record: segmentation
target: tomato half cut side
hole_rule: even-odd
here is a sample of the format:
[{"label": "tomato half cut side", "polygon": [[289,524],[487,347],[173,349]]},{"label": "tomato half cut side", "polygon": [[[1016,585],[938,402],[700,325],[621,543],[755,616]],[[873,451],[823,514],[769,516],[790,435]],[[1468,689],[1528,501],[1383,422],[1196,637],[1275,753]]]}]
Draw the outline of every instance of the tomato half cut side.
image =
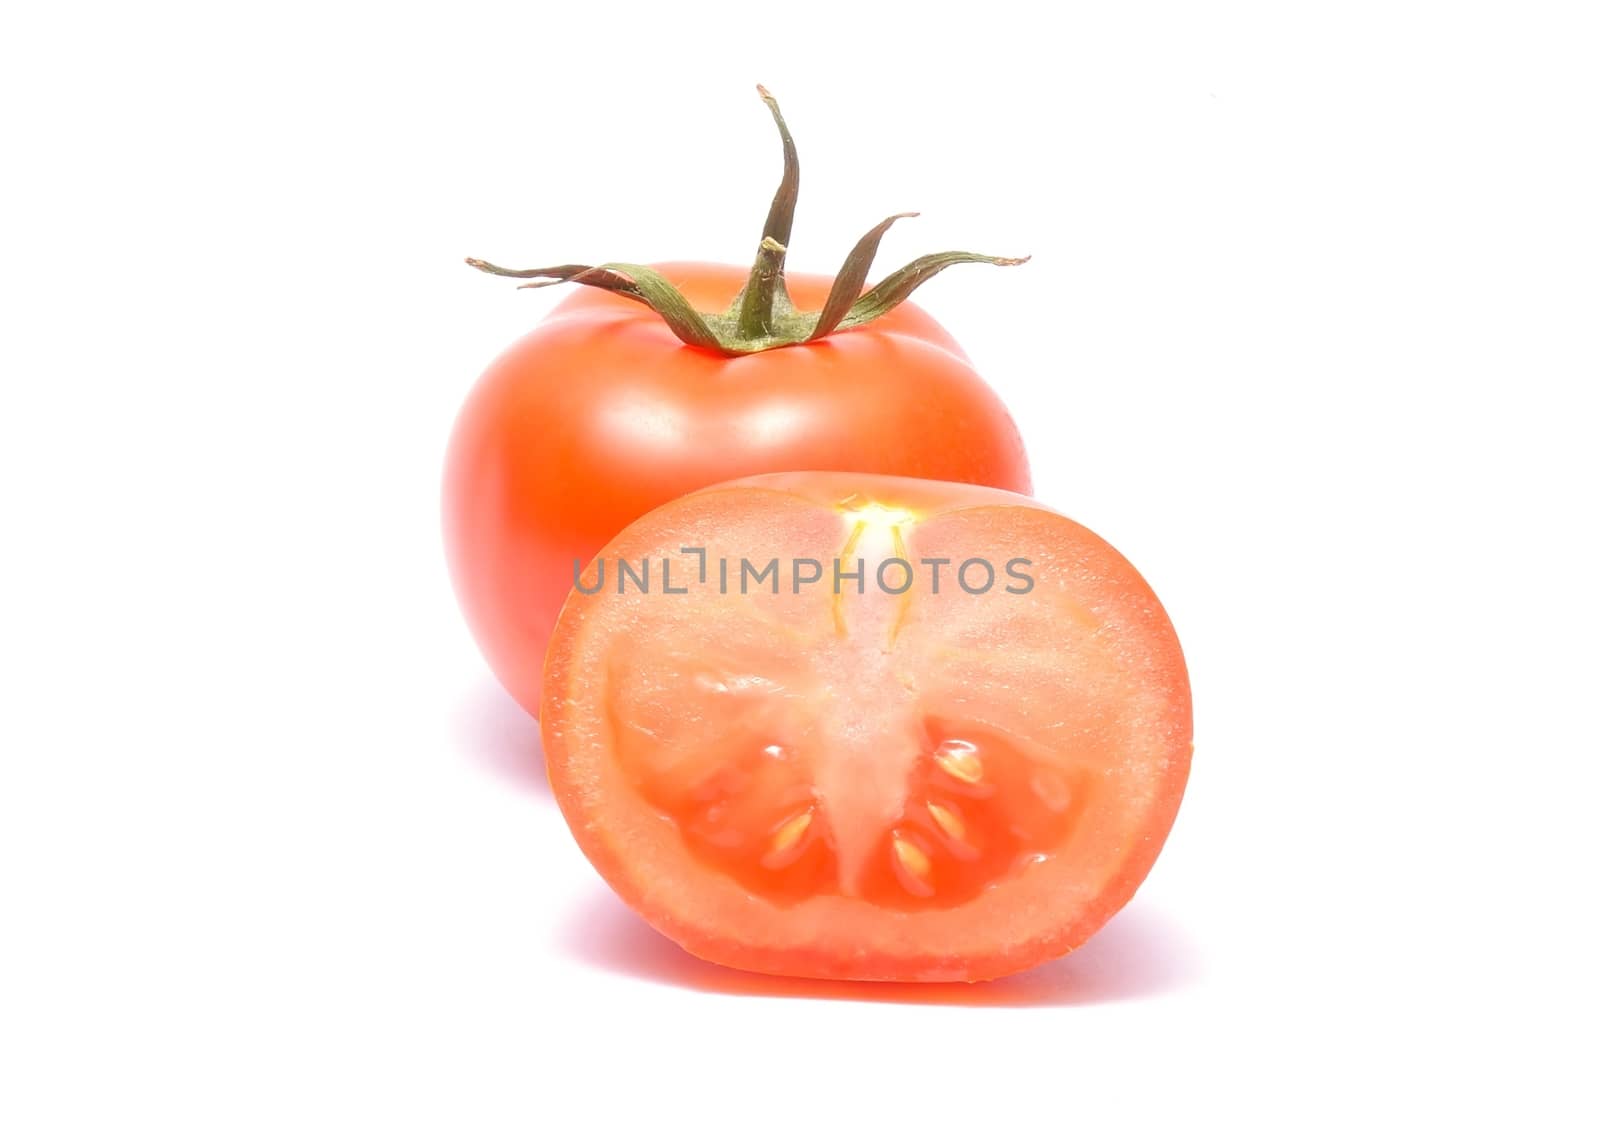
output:
[{"label": "tomato half cut side", "polygon": [[975,486],[859,474],[797,473],[751,478],[692,493],[652,512],[617,536],[586,571],[559,618],[547,662],[541,724],[553,790],[581,848],[620,896],[659,930],[698,956],[731,967],[776,974],[858,980],[984,980],[1025,969],[1078,947],[1128,900],[1149,871],[1177,813],[1193,750],[1190,693],[1181,649],[1164,609],[1134,567],[1096,534],[1023,496]]}]

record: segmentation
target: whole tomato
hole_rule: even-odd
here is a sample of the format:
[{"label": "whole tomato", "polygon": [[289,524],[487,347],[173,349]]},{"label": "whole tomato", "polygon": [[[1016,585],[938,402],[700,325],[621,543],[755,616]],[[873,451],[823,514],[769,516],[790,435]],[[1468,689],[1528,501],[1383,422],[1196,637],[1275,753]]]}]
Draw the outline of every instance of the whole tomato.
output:
[{"label": "whole tomato", "polygon": [[479,269],[544,285],[567,281],[586,285],[492,363],[469,395],[449,441],[442,497],[448,563],[464,614],[495,675],[528,712],[538,714],[545,646],[576,575],[622,529],[649,510],[711,483],[775,471],[830,470],[932,478],[1029,493],[1032,489],[1022,441],[1010,415],[945,329],[904,297],[934,273],[962,261],[1006,265],[1020,261],[959,252],[925,256],[862,292],[880,238],[898,214],[865,235],[836,277],[785,274],[783,264],[799,182],[794,146],[774,100],[762,90],[784,142],[785,170],[753,269],[696,263],[573,265],[514,272],[469,259]]}]

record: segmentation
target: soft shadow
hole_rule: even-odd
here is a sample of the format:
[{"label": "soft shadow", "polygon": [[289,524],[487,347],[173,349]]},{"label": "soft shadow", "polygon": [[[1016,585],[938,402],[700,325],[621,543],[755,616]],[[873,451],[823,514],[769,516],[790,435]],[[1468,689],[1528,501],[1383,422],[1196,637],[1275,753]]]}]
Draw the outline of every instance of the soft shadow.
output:
[{"label": "soft shadow", "polygon": [[1173,923],[1133,902],[1084,945],[1068,956],[1014,976],[977,984],[946,983],[908,984],[808,980],[748,973],[700,961],[651,928],[610,893],[598,893],[572,917],[564,937],[565,950],[576,959],[611,972],[691,990],[732,994],[892,1003],[1006,1007],[1081,1006],[1129,1001],[1174,991],[1198,978],[1198,961],[1191,946]]},{"label": "soft shadow", "polygon": [[455,728],[457,740],[464,754],[497,776],[522,789],[548,799],[552,797],[547,777],[538,723],[492,680],[486,680],[479,688],[463,699],[456,713]]}]

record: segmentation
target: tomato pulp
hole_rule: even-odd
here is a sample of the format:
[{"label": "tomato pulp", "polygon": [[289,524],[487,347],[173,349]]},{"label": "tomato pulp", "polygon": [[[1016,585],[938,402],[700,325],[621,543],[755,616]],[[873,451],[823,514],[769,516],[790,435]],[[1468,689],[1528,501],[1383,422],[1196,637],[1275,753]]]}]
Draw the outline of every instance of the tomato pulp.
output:
[{"label": "tomato pulp", "polygon": [[[447,559],[467,622],[501,684],[532,714],[538,710],[546,641],[571,584],[575,559],[582,567],[623,527],[647,511],[692,490],[740,476],[794,469],[839,469],[962,481],[1027,492],[1031,482],[1021,439],[1008,412],[943,329],[920,308],[906,302],[869,324],[810,343],[732,358],[683,344],[650,308],[599,290],[580,290],[488,368],[460,413],[448,450],[443,505]],[[748,271],[729,266],[676,264],[657,267],[696,308],[725,308],[744,285]],[[791,273],[786,281],[796,307],[821,308],[832,279]]]},{"label": "tomato pulp", "polygon": [[1188,776],[1192,729],[1188,678],[1176,635],[1159,601],[1133,567],[1100,537],[1024,496],[969,485],[858,474],[804,472],[749,478],[696,492],[649,513],[606,545],[563,610],[550,647],[541,720],[552,787],[583,851],[624,900],[688,951],[724,965],[769,973],[861,980],[984,980],[1027,968],[1079,946],[1134,894],[1168,835]]}]

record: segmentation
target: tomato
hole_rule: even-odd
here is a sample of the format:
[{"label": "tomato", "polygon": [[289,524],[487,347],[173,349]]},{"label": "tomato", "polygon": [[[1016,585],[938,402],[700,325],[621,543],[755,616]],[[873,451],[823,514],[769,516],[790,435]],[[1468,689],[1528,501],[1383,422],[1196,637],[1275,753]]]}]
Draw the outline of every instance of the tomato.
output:
[{"label": "tomato", "polygon": [[[537,711],[546,639],[579,567],[634,518],[684,493],[732,477],[790,469],[844,469],[941,478],[1029,491],[1029,470],[1014,421],[942,329],[922,311],[906,304],[868,326],[815,343],[734,358],[682,345],[655,314],[633,302],[591,290],[574,296],[490,366],[460,414],[448,452],[444,509],[449,566],[469,624],[499,680],[530,712]],[[743,283],[746,272],[732,267],[675,264],[660,270],[703,308],[725,307]],[[821,306],[828,280],[792,274],[787,282],[798,306]]]},{"label": "tomato", "polygon": [[568,266],[514,272],[469,259],[478,269],[547,284],[575,281],[591,287],[568,299],[491,365],[467,399],[448,447],[443,504],[448,562],[466,618],[497,677],[528,711],[538,710],[545,642],[578,567],[637,516],[688,491],[738,476],[792,469],[830,469],[910,475],[1030,490],[1028,463],[1014,421],[945,329],[904,298],[922,282],[951,265],[974,262],[1009,265],[1024,261],[955,251],[923,256],[865,291],[866,276],[881,236],[900,215],[886,219],[860,240],[836,278],[786,274],[784,262],[798,187],[798,159],[776,103],[762,91],[784,143],[784,176],[769,213],[753,269],[703,264]]},{"label": "tomato", "polygon": [[1182,651],[1163,607],[1132,565],[1094,533],[1022,495],[968,485],[842,472],[758,476],[701,490],[648,513],[606,545],[575,587],[551,639],[541,724],[552,789],[581,849],[620,896],[659,930],[696,955],[727,966],[775,974],[862,980],[983,980],[1022,970],[1078,947],[1130,898],[1150,869],[1179,809],[1192,751],[1191,696]]}]

